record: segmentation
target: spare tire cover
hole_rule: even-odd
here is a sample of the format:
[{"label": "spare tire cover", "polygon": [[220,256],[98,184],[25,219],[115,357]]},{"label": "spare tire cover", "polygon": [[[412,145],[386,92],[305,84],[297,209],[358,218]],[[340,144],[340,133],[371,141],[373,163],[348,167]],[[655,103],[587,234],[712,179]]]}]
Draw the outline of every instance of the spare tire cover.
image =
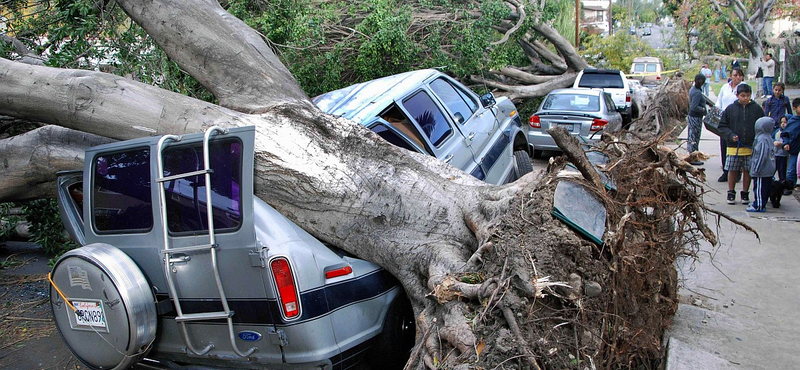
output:
[{"label": "spare tire cover", "polygon": [[[75,356],[91,369],[127,369],[139,361],[150,348],[156,334],[157,316],[154,297],[146,278],[130,257],[112,245],[97,243],[66,252],[53,266],[50,298],[54,320],[61,336]],[[72,306],[65,302],[65,298]]]}]

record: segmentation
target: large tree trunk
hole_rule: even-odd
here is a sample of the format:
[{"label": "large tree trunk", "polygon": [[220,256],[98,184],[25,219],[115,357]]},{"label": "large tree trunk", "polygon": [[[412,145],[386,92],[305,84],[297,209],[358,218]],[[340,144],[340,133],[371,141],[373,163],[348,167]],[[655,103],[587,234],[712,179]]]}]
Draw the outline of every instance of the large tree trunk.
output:
[{"label": "large tree trunk", "polygon": [[[725,23],[735,36],[741,39],[750,54],[747,72],[755,74],[758,66],[758,61],[760,61],[764,54],[763,45],[764,29],[766,22],[770,20],[773,9],[775,5],[775,0],[758,1],[753,3],[753,11],[748,10],[747,5],[740,0],[720,1],[712,0],[711,3],[716,11],[721,14],[733,14],[739,22],[735,22],[732,17],[723,16],[719,18]],[[724,12],[723,9],[728,9],[728,12]]]},{"label": "large tree trunk", "polygon": [[[0,114],[28,118],[114,139],[201,131],[210,126],[256,126],[256,195],[320,239],[383,266],[401,281],[418,315],[417,346],[411,359],[411,368],[460,368],[474,366],[493,368],[503,363],[513,368],[569,368],[568,353],[581,352],[580,362],[598,359],[607,365],[659,351],[661,331],[674,311],[675,276],[672,263],[683,247],[683,231],[701,230],[706,237],[714,237],[702,223],[696,194],[684,187],[693,169],[667,150],[624,150],[612,142],[610,151],[634,165],[617,164],[619,195],[606,193],[582,152],[572,154],[573,162],[592,180],[583,182],[609,207],[607,250],[586,242],[551,216],[555,171],[545,176],[529,175],[506,186],[490,186],[432,157],[413,154],[393,146],[357,123],[324,114],[314,107],[271,50],[254,32],[209,0],[117,0],[134,21],[140,24],[177,63],[219,97],[218,106],[109,74],[26,65],[0,59]],[[556,45],[566,65],[576,69],[585,66],[567,43]],[[608,290],[583,296],[581,279]],[[575,76],[571,72],[547,82],[555,86],[567,86]],[[68,138],[74,131],[49,128],[30,135],[55,134]],[[5,165],[16,170],[0,175],[0,184],[21,171],[25,163]],[[554,352],[550,341],[569,341],[576,347]],[[16,188],[0,190],[0,200],[19,196]],[[76,147],[93,145],[105,139],[83,138]],[[75,160],[52,166],[71,167],[81,161],[75,153]],[[553,132],[563,142],[574,140],[564,132]],[[548,280],[550,274],[554,280],[570,280],[572,287]],[[557,39],[548,27],[541,28],[548,38]],[[680,219],[681,232],[675,233],[674,217]],[[553,163],[553,169],[564,168],[563,159]],[[468,273],[479,278],[461,280]],[[638,284],[633,292],[624,284]],[[542,94],[538,91],[511,94]]]}]

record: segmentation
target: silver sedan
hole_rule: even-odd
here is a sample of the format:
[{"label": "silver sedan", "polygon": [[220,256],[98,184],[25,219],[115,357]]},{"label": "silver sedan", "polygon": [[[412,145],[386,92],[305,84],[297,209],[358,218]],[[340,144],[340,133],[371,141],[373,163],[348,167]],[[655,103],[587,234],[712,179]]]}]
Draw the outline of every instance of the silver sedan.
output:
[{"label": "silver sedan", "polygon": [[529,120],[530,129],[528,135],[528,141],[534,148],[534,157],[540,157],[543,151],[561,151],[546,130],[552,127],[559,126],[563,127],[573,135],[585,142],[599,140],[603,130],[608,125],[612,127],[622,127],[622,118],[609,94],[599,89],[559,89],[551,92],[545,97],[538,110]]}]

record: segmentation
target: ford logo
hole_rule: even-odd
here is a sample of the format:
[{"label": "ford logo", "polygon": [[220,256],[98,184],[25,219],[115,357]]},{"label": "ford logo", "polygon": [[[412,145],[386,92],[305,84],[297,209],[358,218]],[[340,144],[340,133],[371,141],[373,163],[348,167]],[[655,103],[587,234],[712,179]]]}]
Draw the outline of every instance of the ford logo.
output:
[{"label": "ford logo", "polygon": [[245,330],[247,331],[240,331],[238,334],[238,338],[244,341],[248,341],[253,342],[258,341],[260,340],[262,336],[260,333],[253,331]]}]

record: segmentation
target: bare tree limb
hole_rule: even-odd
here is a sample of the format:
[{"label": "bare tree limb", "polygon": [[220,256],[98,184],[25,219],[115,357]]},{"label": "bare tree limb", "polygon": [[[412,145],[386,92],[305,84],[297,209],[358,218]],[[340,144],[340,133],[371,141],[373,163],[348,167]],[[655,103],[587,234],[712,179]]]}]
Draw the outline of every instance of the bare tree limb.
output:
[{"label": "bare tree limb", "polygon": [[519,15],[517,22],[514,26],[505,33],[501,39],[495,42],[489,43],[493,46],[500,45],[508,41],[509,37],[514,33],[521,27],[524,22],[526,18],[525,7],[524,3],[521,3],[514,0],[505,0],[514,5],[518,11]]},{"label": "bare tree limb", "polygon": [[506,96],[513,100],[527,98],[544,96],[551,91],[558,88],[565,88],[572,85],[577,75],[577,72],[570,72],[554,78],[548,82],[536,85],[522,86],[518,86],[506,84],[491,80],[486,79],[480,76],[471,76],[471,80],[475,82],[484,84],[502,90],[496,94]]}]

